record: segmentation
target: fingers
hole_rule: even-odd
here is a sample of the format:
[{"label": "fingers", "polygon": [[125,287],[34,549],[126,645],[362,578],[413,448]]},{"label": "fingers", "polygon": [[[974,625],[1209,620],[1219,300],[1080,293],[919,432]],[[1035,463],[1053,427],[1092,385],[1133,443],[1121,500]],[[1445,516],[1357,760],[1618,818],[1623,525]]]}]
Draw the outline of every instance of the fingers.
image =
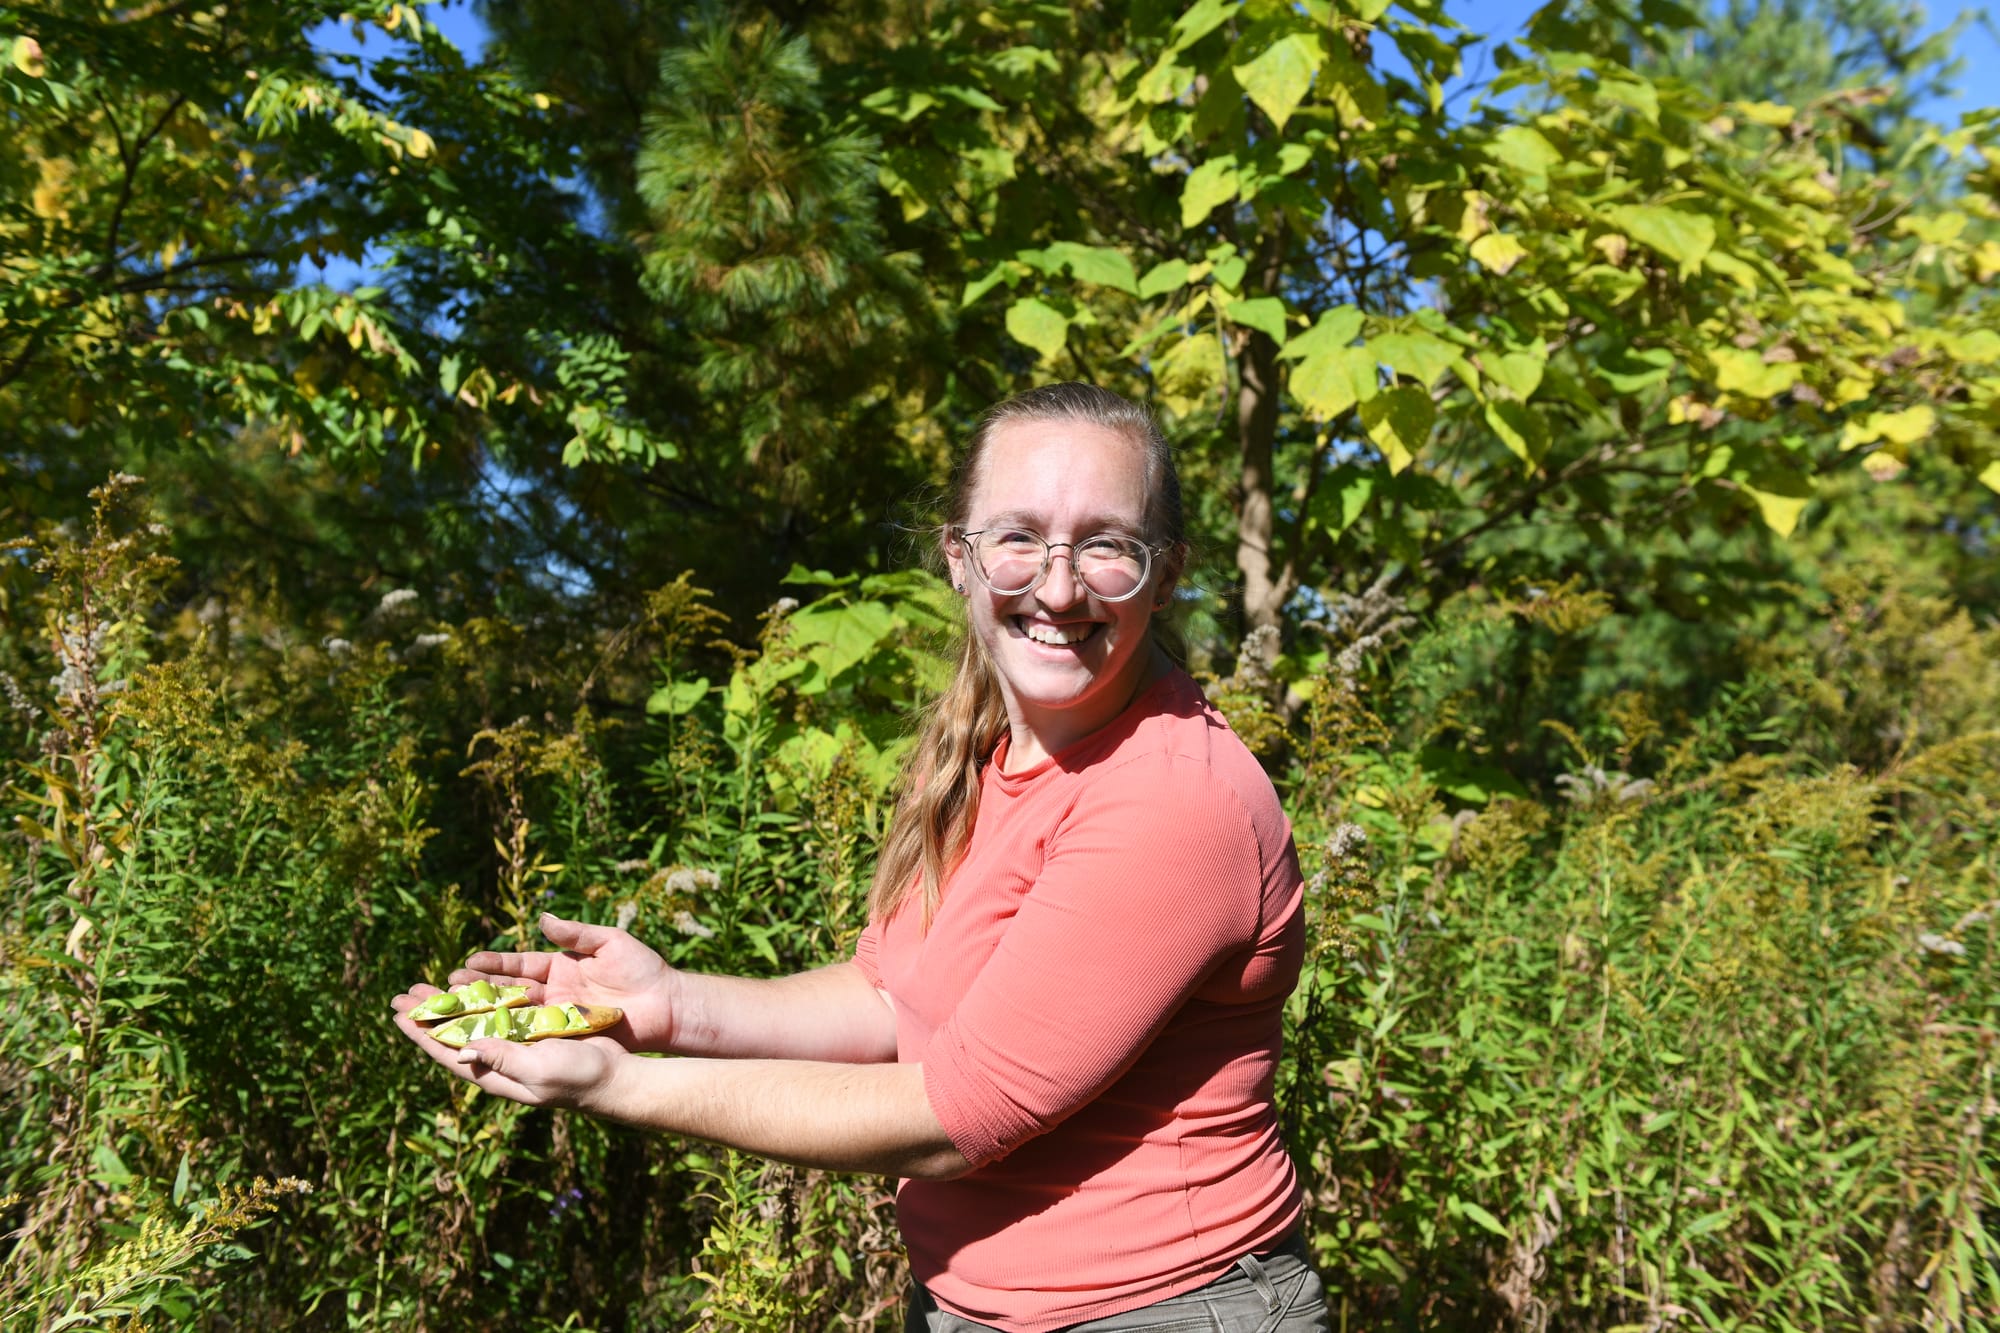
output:
[{"label": "fingers", "polygon": [[528,953],[481,951],[469,956],[463,965],[450,974],[449,980],[452,986],[483,979],[498,985],[508,984],[536,986],[548,980],[550,955],[542,952]]},{"label": "fingers", "polygon": [[437,988],[421,982],[412,986],[408,991],[393,998],[392,1007],[395,1013],[400,1015],[422,1003],[430,996],[439,993]]},{"label": "fingers", "polygon": [[550,941],[566,951],[588,955],[596,953],[612,940],[625,933],[614,928],[591,923],[560,918],[552,913],[543,913],[540,922],[541,931]]}]

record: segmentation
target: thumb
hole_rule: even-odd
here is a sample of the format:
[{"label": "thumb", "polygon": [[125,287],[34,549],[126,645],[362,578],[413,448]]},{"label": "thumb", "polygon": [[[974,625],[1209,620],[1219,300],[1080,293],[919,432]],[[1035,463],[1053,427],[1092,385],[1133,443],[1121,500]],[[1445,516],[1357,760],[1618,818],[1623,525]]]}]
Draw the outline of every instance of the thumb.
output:
[{"label": "thumb", "polygon": [[613,928],[591,923],[561,918],[552,913],[543,913],[539,924],[541,931],[550,942],[565,950],[592,956],[619,933]]},{"label": "thumb", "polygon": [[456,1054],[457,1063],[465,1069],[476,1072],[482,1069],[504,1074],[515,1043],[500,1039],[483,1039],[463,1046]]}]

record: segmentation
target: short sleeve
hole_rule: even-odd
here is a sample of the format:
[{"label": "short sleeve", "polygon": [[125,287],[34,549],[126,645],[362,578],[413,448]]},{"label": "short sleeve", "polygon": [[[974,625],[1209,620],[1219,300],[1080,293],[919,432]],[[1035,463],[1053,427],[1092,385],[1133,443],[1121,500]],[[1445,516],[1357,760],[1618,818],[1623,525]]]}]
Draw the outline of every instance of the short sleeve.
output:
[{"label": "short sleeve", "polygon": [[990,1163],[1059,1123],[1121,1077],[1221,959],[1253,943],[1259,928],[1264,866],[1252,821],[1234,791],[1198,762],[1161,760],[1122,768],[1094,784],[1050,837],[1042,869],[993,955],[923,1054],[927,1093],[950,1139],[974,1166]]}]

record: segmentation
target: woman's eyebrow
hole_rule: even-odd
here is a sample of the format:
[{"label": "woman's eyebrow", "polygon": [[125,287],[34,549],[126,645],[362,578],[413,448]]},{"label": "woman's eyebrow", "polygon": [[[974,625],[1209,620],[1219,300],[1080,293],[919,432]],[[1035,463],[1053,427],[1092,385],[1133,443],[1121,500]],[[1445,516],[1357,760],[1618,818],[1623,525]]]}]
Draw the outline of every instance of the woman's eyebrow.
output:
[{"label": "woman's eyebrow", "polygon": [[[1103,532],[1138,536],[1139,527],[1120,517],[1110,516],[1097,516],[1086,520],[1078,526],[1078,536],[1088,536]],[[1032,530],[1039,534],[1044,533],[1046,525],[1041,522],[1039,516],[1021,510],[1009,510],[988,517],[983,527],[1012,527]]]}]

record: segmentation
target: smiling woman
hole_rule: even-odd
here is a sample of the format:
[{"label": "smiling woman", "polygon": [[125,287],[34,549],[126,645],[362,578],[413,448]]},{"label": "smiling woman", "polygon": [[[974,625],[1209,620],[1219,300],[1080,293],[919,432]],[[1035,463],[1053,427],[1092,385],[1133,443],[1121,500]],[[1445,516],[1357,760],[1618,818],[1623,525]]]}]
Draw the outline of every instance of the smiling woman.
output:
[{"label": "smiling woman", "polygon": [[[412,1015],[432,991],[420,986],[397,1000],[398,1022],[436,1058],[482,1088],[532,1104],[556,1104],[805,1164],[899,1175],[898,1214],[917,1281],[905,1326],[914,1333],[1207,1329],[1291,1333],[1327,1328],[1322,1290],[1298,1236],[1302,1190],[1278,1131],[1272,1096],[1284,1005],[1298,978],[1304,943],[1300,872],[1288,824],[1258,763],[1155,640],[1153,616],[1167,606],[1185,555],[1179,489],[1169,449],[1145,410],[1090,385],[1037,389],[992,409],[975,432],[959,470],[942,547],[967,609],[967,639],[954,685],[930,712],[877,869],[869,922],[850,961],[774,982],[681,973],[624,931],[545,917],[542,928],[562,953],[474,955],[452,980],[527,985],[535,1001],[622,1009],[609,1033],[535,1045],[476,1039],[455,1053],[426,1038]],[[691,1058],[639,1060],[649,1050]]]}]

